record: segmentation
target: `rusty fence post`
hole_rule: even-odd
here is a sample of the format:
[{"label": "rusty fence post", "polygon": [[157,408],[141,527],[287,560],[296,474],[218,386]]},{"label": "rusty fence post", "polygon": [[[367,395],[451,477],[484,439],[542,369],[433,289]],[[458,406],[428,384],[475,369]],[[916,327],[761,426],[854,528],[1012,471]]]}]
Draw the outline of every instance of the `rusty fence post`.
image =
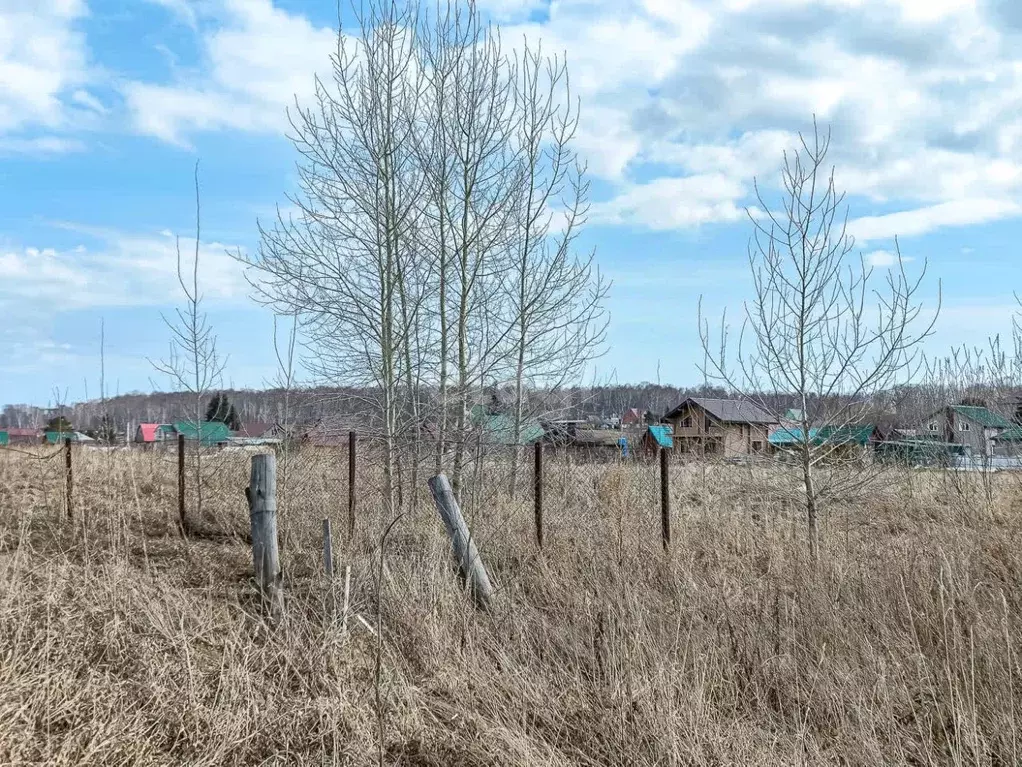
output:
[{"label": "rusty fence post", "polygon": [[542,549],[544,541],[543,520],[543,446],[541,442],[536,442],[534,448],[535,452],[534,463],[534,517],[536,537],[538,547]]},{"label": "rusty fence post", "polygon": [[661,446],[660,451],[661,520],[662,545],[666,552],[671,542],[670,497],[669,474],[669,452]]},{"label": "rusty fence post", "polygon": [[68,437],[64,439],[65,465],[66,499],[66,513],[69,520],[73,518],[73,476],[72,453],[72,439]]},{"label": "rusty fence post", "polygon": [[356,494],[356,473],[357,459],[356,455],[357,435],[354,430],[349,432],[348,439],[348,527],[349,539],[353,538],[355,530]]},{"label": "rusty fence post", "polygon": [[185,480],[186,473],[185,468],[185,438],[183,434],[178,434],[178,459],[177,463],[178,477],[178,503],[179,523],[183,533],[185,529],[186,519]]}]

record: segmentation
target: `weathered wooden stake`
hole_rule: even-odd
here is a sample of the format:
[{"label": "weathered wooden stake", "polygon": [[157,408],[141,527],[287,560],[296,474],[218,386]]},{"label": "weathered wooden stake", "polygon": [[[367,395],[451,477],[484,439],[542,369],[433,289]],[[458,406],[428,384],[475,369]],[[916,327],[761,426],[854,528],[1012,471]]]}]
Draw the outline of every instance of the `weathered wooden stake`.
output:
[{"label": "weathered wooden stake", "polygon": [[348,468],[348,527],[349,539],[353,538],[355,530],[355,515],[356,497],[355,493],[356,459],[356,448],[357,436],[355,431],[349,431]]},{"label": "weathered wooden stake", "polygon": [[177,464],[178,472],[178,503],[179,523],[183,534],[186,529],[186,514],[185,481],[186,474],[185,467],[185,436],[182,434],[178,434],[178,460]]},{"label": "weathered wooden stake", "polygon": [[73,517],[73,501],[72,497],[73,491],[72,443],[71,438],[65,438],[64,444],[65,452],[66,498],[66,513],[69,520]]},{"label": "weathered wooden stake", "polygon": [[332,547],[332,536],[331,521],[325,517],[322,522],[323,530],[323,549],[324,567],[327,578],[332,580],[334,573],[334,565]]},{"label": "weathered wooden stake", "polygon": [[278,617],[282,609],[282,597],[280,589],[281,572],[279,558],[276,512],[276,457],[270,453],[252,456],[250,482],[246,492],[249,505],[254,574],[264,605],[274,617]]},{"label": "weathered wooden stake", "polygon": [[482,609],[487,609],[492,597],[493,589],[487,573],[461,512],[449,482],[445,475],[439,474],[428,481],[429,487],[452,544],[462,579],[468,582],[476,605]]},{"label": "weathered wooden stake", "polygon": [[665,551],[667,550],[671,542],[670,498],[669,481],[669,454],[667,450],[661,447],[660,452],[661,506],[662,543]]},{"label": "weathered wooden stake", "polygon": [[535,442],[535,449],[534,476],[534,514],[536,537],[538,547],[542,549],[544,540],[543,521],[543,446],[541,442]]}]

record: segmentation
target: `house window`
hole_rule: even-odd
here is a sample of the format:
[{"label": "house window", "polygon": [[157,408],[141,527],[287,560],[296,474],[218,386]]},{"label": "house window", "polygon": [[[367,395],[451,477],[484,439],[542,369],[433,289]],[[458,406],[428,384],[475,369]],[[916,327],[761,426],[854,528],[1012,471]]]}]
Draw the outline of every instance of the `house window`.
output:
[{"label": "house window", "polygon": [[693,419],[691,415],[687,415],[679,421],[679,428],[691,428],[693,425]]},{"label": "house window", "polygon": [[756,453],[761,452],[763,448],[763,443],[760,441],[752,441],[752,451]]},{"label": "house window", "polygon": [[931,422],[929,425],[929,431],[934,432],[940,431],[939,430],[939,424],[935,422]]},{"label": "house window", "polygon": [[967,422],[962,421],[959,425],[959,430],[965,432],[971,431],[970,430],[970,424]]}]

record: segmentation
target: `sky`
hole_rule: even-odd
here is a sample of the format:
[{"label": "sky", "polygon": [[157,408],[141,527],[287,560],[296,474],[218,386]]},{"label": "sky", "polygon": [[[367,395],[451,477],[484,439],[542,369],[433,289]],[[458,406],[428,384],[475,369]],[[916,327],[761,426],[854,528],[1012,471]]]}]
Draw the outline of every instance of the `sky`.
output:
[{"label": "sky", "polygon": [[[1004,0],[479,0],[507,40],[541,41],[546,52],[565,54],[582,113],[576,147],[587,162],[594,192],[591,216],[579,246],[594,249],[602,272],[613,280],[608,350],[594,371],[603,381],[699,384],[698,297],[709,316],[738,311],[753,289],[746,258],[755,181],[768,190],[778,182],[783,154],[816,119],[830,130],[837,186],[845,191],[856,251],[880,271],[890,266],[896,236],[911,273],[927,267],[922,301],[933,309],[941,284],[944,304],[928,352],[935,354],[1009,330],[1022,275],[1016,252],[1022,221],[1022,3]],[[228,252],[258,247],[257,227],[295,187],[295,152],[286,138],[288,104],[308,98],[334,44],[338,10],[331,0],[0,0],[0,403],[52,404],[100,395],[100,328],[103,324],[106,394],[171,388],[150,361],[166,355],[169,334],[163,320],[182,300],[175,276],[177,237],[187,257],[195,243],[194,165],[198,160],[202,202],[201,273],[206,309],[228,359],[224,385],[260,388],[275,376],[271,314],[251,301],[244,274]]]}]

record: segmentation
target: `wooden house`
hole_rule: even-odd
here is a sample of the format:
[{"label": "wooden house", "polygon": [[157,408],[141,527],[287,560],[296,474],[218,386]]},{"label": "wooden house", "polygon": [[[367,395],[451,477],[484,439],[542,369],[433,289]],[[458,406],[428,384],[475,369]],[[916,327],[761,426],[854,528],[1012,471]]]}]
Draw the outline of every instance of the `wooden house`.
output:
[{"label": "wooden house", "polygon": [[672,426],[672,438],[675,452],[715,458],[766,453],[769,433],[779,424],[777,419],[755,404],[742,400],[690,397],[664,416],[663,422]]},{"label": "wooden house", "polygon": [[1011,421],[987,407],[971,405],[953,405],[942,408],[929,416],[924,422],[920,435],[932,440],[963,446],[967,453],[975,457],[992,457],[997,451],[998,440],[1001,435],[1015,426]]}]

